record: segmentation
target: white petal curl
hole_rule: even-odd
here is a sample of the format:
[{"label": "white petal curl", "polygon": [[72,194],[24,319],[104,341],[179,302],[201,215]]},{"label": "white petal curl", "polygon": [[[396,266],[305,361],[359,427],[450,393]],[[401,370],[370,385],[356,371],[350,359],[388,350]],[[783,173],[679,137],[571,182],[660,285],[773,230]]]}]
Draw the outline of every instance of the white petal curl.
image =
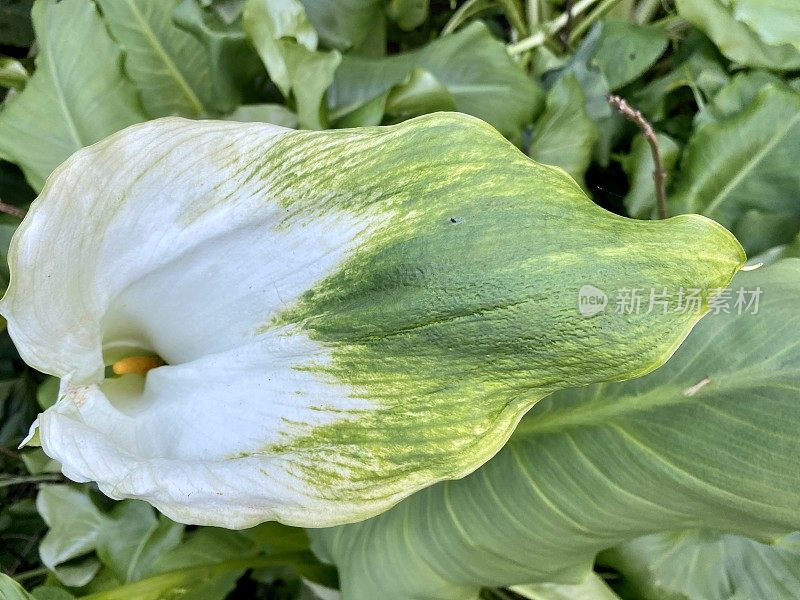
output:
[{"label": "white petal curl", "polygon": [[[358,519],[376,510],[324,499],[293,470],[293,455],[271,454],[266,448],[309,432],[314,426],[356,416],[370,404],[336,382],[324,381],[303,368],[326,363],[327,351],[302,333],[286,327],[262,330],[271,317],[337,268],[372,223],[343,214],[310,215],[302,227],[283,227],[287,209],[269,201],[269,182],[253,177],[253,156],[259,157],[290,130],[274,126],[207,122],[202,131],[203,149],[191,140],[198,135],[198,123],[172,118],[141,124],[77,153],[53,174],[14,238],[10,259],[16,271],[1,307],[13,339],[26,363],[63,379],[58,403],[38,418],[44,452],[62,463],[64,474],[75,481],[94,481],[111,498],[144,498],[176,521],[239,528],[272,519],[295,525],[322,526]],[[104,349],[131,345],[155,350],[169,365],[148,372],[142,391],[135,382],[104,382]]]}]

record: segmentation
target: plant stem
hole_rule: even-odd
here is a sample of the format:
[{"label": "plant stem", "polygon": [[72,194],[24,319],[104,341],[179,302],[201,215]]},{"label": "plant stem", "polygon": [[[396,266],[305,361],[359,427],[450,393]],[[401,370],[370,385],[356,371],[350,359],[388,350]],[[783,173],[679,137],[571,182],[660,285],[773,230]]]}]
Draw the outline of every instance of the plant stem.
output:
[{"label": "plant stem", "polygon": [[45,567],[42,567],[30,570],[15,575],[14,578],[17,582],[20,582],[38,577],[47,575],[50,570]]},{"label": "plant stem", "polygon": [[475,14],[492,7],[493,3],[492,0],[468,0],[456,10],[442,29],[440,35],[443,36],[453,33],[462,23]]},{"label": "plant stem", "polygon": [[63,481],[63,476],[56,474],[49,474],[45,475],[24,476],[12,477],[4,477],[0,478],[0,488],[23,484],[33,483],[56,482]]},{"label": "plant stem", "polygon": [[636,7],[634,11],[633,22],[639,25],[644,25],[650,22],[657,12],[659,7],[663,5],[662,0],[641,0]]},{"label": "plant stem", "polygon": [[27,215],[26,211],[15,206],[6,203],[0,200],[0,212],[8,214],[16,217],[22,219]]},{"label": "plant stem", "polygon": [[526,5],[526,11],[528,24],[529,28],[533,28],[538,25],[541,21],[541,13],[539,4],[539,0],[527,0]]},{"label": "plant stem", "polygon": [[12,459],[17,460],[21,460],[21,456],[19,453],[4,447],[0,446],[0,454]]},{"label": "plant stem", "polygon": [[526,36],[528,33],[528,27],[518,4],[516,0],[498,0],[498,2],[502,8],[505,14],[507,19],[513,28],[517,31],[520,36]]},{"label": "plant stem", "polygon": [[548,36],[551,36],[567,26],[571,19],[584,12],[600,0],[580,0],[572,6],[570,11],[563,13],[556,18],[542,25],[542,30],[536,32],[520,41],[507,46],[507,50],[509,54],[516,55],[539,46],[545,42]]},{"label": "plant stem", "polygon": [[654,164],[653,177],[656,191],[659,219],[664,219],[668,217],[666,204],[665,183],[665,173],[656,134],[651,124],[640,111],[629,105],[624,98],[614,95],[609,95],[607,99],[609,103],[619,111],[624,117],[638,126],[650,146]]},{"label": "plant stem", "polygon": [[570,35],[569,42],[573,43],[579,39],[594,23],[602,17],[617,4],[621,0],[603,0],[593,11],[574,28]]}]

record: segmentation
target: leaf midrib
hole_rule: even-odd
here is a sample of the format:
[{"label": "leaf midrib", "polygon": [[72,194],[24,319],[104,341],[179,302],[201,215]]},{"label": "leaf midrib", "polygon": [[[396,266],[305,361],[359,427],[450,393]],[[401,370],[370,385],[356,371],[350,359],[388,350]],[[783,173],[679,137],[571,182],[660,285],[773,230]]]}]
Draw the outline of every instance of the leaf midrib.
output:
[{"label": "leaf midrib", "polygon": [[132,13],[140,26],[142,32],[151,47],[161,60],[165,66],[169,74],[177,83],[185,97],[194,108],[198,115],[205,114],[205,108],[201,101],[176,66],[143,15],[134,2],[128,0],[127,3]]},{"label": "leaf midrib", "polygon": [[[72,138],[76,145],[75,149],[79,149],[87,145],[83,141],[74,118],[70,110],[65,97],[52,49],[52,44],[48,43],[44,45],[45,53],[52,77],[58,100],[65,117],[65,121]],[[50,28],[48,22],[48,29]]]},{"label": "leaf midrib", "polygon": [[711,216],[714,211],[719,207],[730,194],[741,182],[764,158],[768,153],[774,149],[777,144],[787,137],[792,128],[800,121],[800,113],[796,113],[788,123],[785,128],[749,160],[745,165],[722,189],[715,200],[702,212],[706,216]]},{"label": "leaf midrib", "polygon": [[133,581],[133,577],[147,543],[158,529],[159,523],[157,521],[149,527],[147,532],[138,543],[126,570],[125,582],[127,583]]},{"label": "leaf midrib", "polygon": [[[643,394],[625,393],[616,401],[610,404],[585,403],[572,410],[556,411],[550,415],[543,415],[539,418],[529,417],[522,421],[513,435],[512,441],[523,442],[537,435],[557,433],[581,426],[603,426],[612,421],[631,414],[647,412],[655,408],[674,406],[697,402],[703,398],[705,390],[700,390],[696,395],[686,396],[683,391],[692,384],[670,382],[658,386]],[[770,384],[774,387],[786,387],[782,377],[781,385],[776,384],[776,377],[774,373],[754,374],[748,370],[741,373],[712,375],[708,390],[714,395],[733,390],[751,389]]]}]

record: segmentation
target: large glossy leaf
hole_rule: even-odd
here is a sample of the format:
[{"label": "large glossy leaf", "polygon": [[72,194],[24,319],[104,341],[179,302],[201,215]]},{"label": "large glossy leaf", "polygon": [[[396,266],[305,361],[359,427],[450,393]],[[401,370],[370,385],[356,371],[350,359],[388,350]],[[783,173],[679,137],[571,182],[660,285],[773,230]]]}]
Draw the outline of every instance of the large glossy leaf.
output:
[{"label": "large glossy leaf", "polygon": [[524,598],[531,600],[621,600],[605,583],[600,576],[593,572],[588,572],[584,580],[577,583],[563,584],[545,583],[510,586],[511,591]]},{"label": "large glossy leaf", "polygon": [[800,50],[800,4],[795,0],[733,0],[734,15],[737,20],[745,22],[765,43],[775,46],[791,44]]},{"label": "large glossy leaf", "polygon": [[402,29],[408,31],[413,29],[423,24],[429,15],[429,0],[391,0],[387,7],[387,16],[393,21]]},{"label": "large glossy leaf", "polygon": [[0,57],[0,87],[12,88],[19,91],[23,89],[30,75],[21,62],[15,59],[7,57]]},{"label": "large glossy leaf", "polygon": [[144,502],[134,501],[119,503],[108,516],[110,520],[100,532],[97,542],[97,553],[101,561],[109,567],[119,581],[124,583],[140,580],[158,567],[163,554],[174,548],[180,543],[183,532],[183,526],[164,518],[155,516],[153,508]]},{"label": "large glossy leaf", "polygon": [[719,122],[737,115],[753,103],[761,90],[768,85],[772,84],[778,87],[782,86],[783,82],[780,77],[767,71],[759,70],[754,70],[737,74],[723,87],[718,90],[712,97],[710,101],[705,103],[695,115],[694,120],[694,127],[699,128],[707,123]]},{"label": "large glossy leaf", "polygon": [[281,40],[291,39],[311,51],[316,50],[318,41],[317,33],[306,16],[303,6],[298,0],[248,0],[245,6],[244,19],[244,27],[262,59],[272,80],[285,96],[288,96],[292,88],[292,81]]},{"label": "large glossy leaf", "polygon": [[301,0],[310,21],[327,47],[343,50],[360,45],[368,35],[371,29],[379,19],[385,4],[384,0]]},{"label": "large glossy leaf", "polygon": [[[790,71],[800,68],[800,50],[792,44],[771,45],[786,34],[785,30],[775,28],[783,26],[766,15],[760,7],[756,12],[751,10],[744,14],[739,12],[738,16],[743,20],[747,19],[759,26],[755,30],[736,18],[735,11],[742,11],[742,3],[723,0],[676,0],[676,5],[681,16],[706,33],[729,59],[746,66],[759,67],[783,71]],[[795,14],[794,19],[783,20],[790,28],[797,27],[797,18]],[[764,28],[774,33],[763,38],[759,35]],[[750,18],[755,14],[759,14],[757,22]],[[765,19],[771,20],[768,28],[764,24]],[[750,1],[751,5],[763,3]]]},{"label": "large glossy leaf", "polygon": [[[353,112],[370,102],[387,96],[392,89],[408,82],[414,70],[424,71],[449,94],[456,110],[482,118],[506,135],[517,135],[521,127],[527,124],[541,106],[543,95],[539,86],[511,61],[502,43],[494,39],[482,23],[476,22],[451,35],[439,39],[416,51],[383,58],[368,58],[357,56],[344,56],[335,76],[328,98],[331,114],[340,118]],[[383,114],[379,111],[375,120],[360,124],[378,124]],[[442,110],[438,100],[429,110]]]},{"label": "large glossy leaf", "polygon": [[176,25],[190,33],[204,47],[209,72],[204,90],[214,111],[220,113],[231,111],[241,104],[243,99],[253,86],[253,82],[263,73],[263,65],[258,55],[247,39],[243,27],[242,10],[244,2],[226,0],[218,5],[204,6],[204,0],[181,0],[172,15]]},{"label": "large glossy leaf", "polygon": [[611,139],[619,129],[623,119],[612,111],[607,101],[607,97],[610,91],[609,83],[594,58],[603,37],[604,24],[598,22],[583,39],[573,56],[561,67],[546,74],[544,80],[546,87],[552,87],[562,78],[573,75],[583,89],[585,113],[596,125],[598,140],[594,145],[595,157],[600,164],[606,164],[610,156]]},{"label": "large glossy leaf", "polygon": [[83,600],[160,600],[167,598],[192,598],[213,599],[225,597],[221,591],[230,589],[228,576],[233,576],[233,580],[246,569],[282,566],[307,559],[303,554],[285,554],[287,555],[260,556],[241,558],[229,558],[210,564],[197,564],[184,568],[154,575],[139,581],[82,597]]},{"label": "large glossy leaf", "polygon": [[633,596],[645,600],[739,600],[800,598],[800,534],[793,533],[769,543],[760,542],[739,536],[724,534],[703,530],[690,530],[644,536],[601,554],[598,561],[617,570],[624,576],[624,589]]},{"label": "large glossy leaf", "polygon": [[[766,85],[736,115],[699,126],[688,143],[670,201],[670,213],[691,212],[705,214],[731,229],[743,243],[748,252],[755,253],[787,241],[796,234],[800,215],[800,181],[796,167],[796,157],[800,152],[800,94],[785,86]],[[774,230],[779,222],[789,223],[789,231]],[[775,236],[765,241],[761,236],[765,231]],[[764,228],[769,221],[772,225]]]},{"label": "large glossy leaf", "polygon": [[326,107],[323,100],[326,91],[333,81],[334,74],[342,58],[337,51],[325,52],[317,50],[317,33],[306,16],[303,6],[298,0],[248,0],[245,6],[244,27],[248,37],[256,48],[271,78],[285,96],[294,98],[300,125],[305,128],[320,129],[327,125]]},{"label": "large glossy leaf", "polygon": [[10,577],[4,573],[0,573],[0,597],[3,600],[33,600],[33,597],[25,591],[23,587],[16,582]]},{"label": "large glossy leaf", "polygon": [[533,136],[528,152],[529,156],[537,161],[561,167],[579,182],[583,182],[583,176],[591,161],[593,148],[598,136],[596,125],[586,113],[584,105],[584,94],[578,81],[571,73],[559,79],[547,95],[545,109],[534,125]]},{"label": "large glossy leaf", "polygon": [[730,79],[724,59],[706,37],[697,33],[689,35],[680,47],[680,51],[672,57],[673,67],[665,74],[653,80],[632,94],[632,104],[642,111],[650,121],[659,121],[666,117],[669,97],[672,93],[683,88],[689,88],[710,97],[717,93]]},{"label": "large glossy leaf", "polygon": [[281,104],[255,104],[253,105],[242,105],[235,110],[224,117],[227,120],[242,122],[261,122],[270,123],[290,128],[297,128],[298,124],[297,115]]},{"label": "large glossy leaf", "polygon": [[[36,70],[22,93],[8,104],[0,115],[0,154],[21,167],[32,186],[40,190],[45,179],[56,166],[76,150],[97,141],[121,128],[146,118],[140,109],[134,88],[124,77],[120,68],[121,58],[120,50],[110,38],[94,4],[80,0],[41,0],[34,5],[33,16],[39,50]],[[81,40],[81,52],[75,52],[75,39]]]},{"label": "large glossy leaf", "polygon": [[556,393],[537,405],[523,420],[508,445],[488,464],[462,480],[439,484],[414,495],[390,511],[365,522],[311,533],[321,554],[338,565],[345,597],[354,599],[378,597],[460,599],[475,597],[478,587],[533,582],[577,583],[586,576],[597,551],[646,534],[678,529],[705,527],[769,540],[799,528],[800,446],[796,433],[800,422],[800,350],[795,333],[799,322],[800,260],[790,260],[736,277],[734,289],[762,290],[757,315],[752,308],[737,315],[734,292],[729,312],[705,317],[666,366],[641,379]]},{"label": "large glossy leaf", "polygon": [[785,258],[796,258],[800,257],[800,235],[799,235],[788,243],[774,247],[763,253],[754,257],[750,258],[749,263],[753,265],[760,263],[765,264],[771,264]]},{"label": "large glossy leaf", "polygon": [[641,75],[654,63],[667,47],[667,37],[663,30],[655,26],[641,26],[623,21],[608,20],[603,23],[601,39],[594,54],[594,60],[603,73],[610,88],[615,90],[629,83]]},{"label": "large glossy leaf", "polygon": [[[100,563],[95,557],[89,554],[95,550],[101,530],[108,524],[108,518],[100,512],[90,499],[86,490],[80,490],[64,485],[48,485],[42,487],[37,497],[36,503],[38,511],[50,529],[41,542],[39,548],[42,561],[67,586],[81,586],[87,584],[94,576],[100,568]],[[81,557],[80,561],[73,560]]]},{"label": "large glossy leaf", "polygon": [[143,103],[150,117],[173,115],[200,117],[221,110],[230,110],[232,106],[218,107],[214,95],[215,89],[214,80],[220,76],[213,72],[208,55],[202,45],[193,35],[177,26],[173,19],[173,12],[181,0],[97,0],[111,33],[125,50],[124,69],[140,90]]},{"label": "large glossy leaf", "polygon": [[[161,556],[155,564],[156,573],[161,575],[178,572],[200,566],[208,568],[216,564],[230,560],[238,560],[254,555],[254,546],[241,532],[206,527],[197,529],[189,539],[173,550]],[[233,589],[237,581],[246,569],[237,564],[234,568],[225,570],[210,578],[191,583],[195,596],[206,600],[224,600]],[[176,580],[164,579],[156,581],[167,582],[161,590],[162,594],[180,590],[185,584],[179,576]]]}]

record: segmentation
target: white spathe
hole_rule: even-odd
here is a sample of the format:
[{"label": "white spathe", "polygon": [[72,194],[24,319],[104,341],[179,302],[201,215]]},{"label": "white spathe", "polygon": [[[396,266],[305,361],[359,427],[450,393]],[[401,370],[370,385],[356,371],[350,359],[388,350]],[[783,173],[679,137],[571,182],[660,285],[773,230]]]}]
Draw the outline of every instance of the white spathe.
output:
[{"label": "white spathe", "polygon": [[[97,481],[101,491],[114,498],[143,498],[170,517],[181,522],[239,528],[272,519],[299,526],[325,526],[356,520],[378,512],[376,506],[348,504],[326,499],[294,470],[295,455],[265,452],[267,446],[308,434],[313,427],[368,411],[371,404],[337,382],[324,380],[305,368],[327,363],[329,352],[293,326],[265,328],[270,318],[333,272],[366,235],[378,231],[380,224],[342,214],[287,215],[287,208],[269,202],[269,180],[257,176],[252,157],[262,157],[288,130],[275,126],[198,122],[169,118],[137,125],[77,153],[53,173],[15,236],[9,256],[16,269],[0,310],[7,319],[9,331],[26,363],[62,379],[58,402],[38,418],[43,451],[62,464],[64,474],[75,481]],[[143,383],[137,374],[104,382],[104,351],[126,345],[154,351],[169,364],[149,372]]]}]

